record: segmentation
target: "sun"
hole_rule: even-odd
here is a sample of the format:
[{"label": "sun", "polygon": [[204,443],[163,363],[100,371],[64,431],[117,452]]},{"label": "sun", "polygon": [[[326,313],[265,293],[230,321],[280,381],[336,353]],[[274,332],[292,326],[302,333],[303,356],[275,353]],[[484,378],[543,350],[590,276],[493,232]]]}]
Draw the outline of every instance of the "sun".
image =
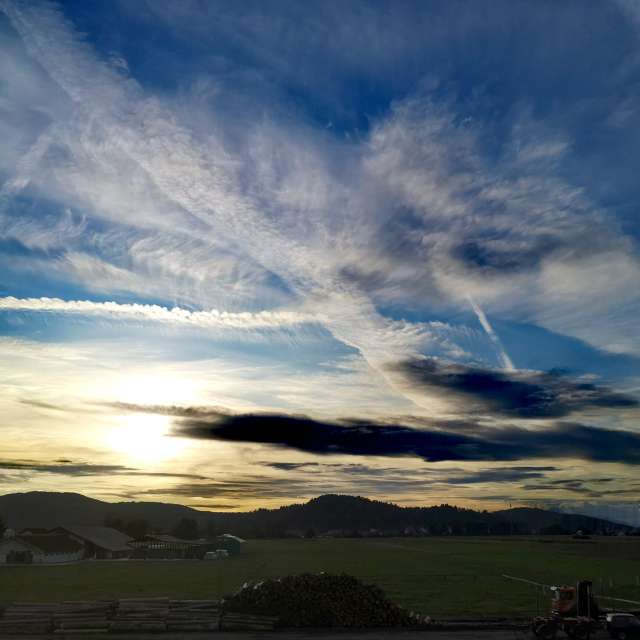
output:
[{"label": "sun", "polygon": [[134,413],[116,417],[117,423],[114,427],[110,428],[105,437],[107,446],[113,451],[126,456],[133,461],[148,463],[161,462],[178,456],[187,445],[184,439],[169,436],[170,417],[160,415],[140,413]]}]

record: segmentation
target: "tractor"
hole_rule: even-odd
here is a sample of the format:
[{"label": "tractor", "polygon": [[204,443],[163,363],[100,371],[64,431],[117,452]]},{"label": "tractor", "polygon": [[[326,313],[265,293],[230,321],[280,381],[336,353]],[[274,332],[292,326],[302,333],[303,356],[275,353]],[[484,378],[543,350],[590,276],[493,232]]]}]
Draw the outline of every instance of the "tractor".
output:
[{"label": "tractor", "polygon": [[601,613],[594,595],[591,581],[584,580],[578,582],[576,586],[566,586],[551,587],[552,596],[550,616],[533,618],[532,630],[535,635],[543,640],[552,640],[561,629],[568,637],[577,640],[587,640],[595,629],[599,627],[598,618]]}]

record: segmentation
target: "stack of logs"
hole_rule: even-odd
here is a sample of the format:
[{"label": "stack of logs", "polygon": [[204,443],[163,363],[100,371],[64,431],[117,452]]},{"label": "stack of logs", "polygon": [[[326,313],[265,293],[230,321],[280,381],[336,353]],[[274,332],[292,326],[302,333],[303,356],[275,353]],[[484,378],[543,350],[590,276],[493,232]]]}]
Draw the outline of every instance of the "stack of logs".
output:
[{"label": "stack of logs", "polygon": [[212,600],[171,600],[167,598],[129,598],[119,600],[115,611],[114,620],[111,625],[111,630],[115,632],[139,632],[178,631],[182,632],[193,631],[211,631],[219,629],[220,619],[219,602]]},{"label": "stack of logs", "polygon": [[84,635],[91,633],[106,633],[109,628],[109,620],[112,614],[113,604],[109,601],[67,601],[58,606],[53,613],[54,632],[67,635],[73,634]]},{"label": "stack of logs", "polygon": [[226,631],[239,631],[243,630],[260,631],[273,631],[279,620],[278,617],[272,616],[225,612],[220,621],[220,629]]},{"label": "stack of logs", "polygon": [[126,598],[117,601],[113,619],[109,629],[114,632],[157,632],[166,631],[166,620],[169,610],[169,598]]},{"label": "stack of logs", "polygon": [[4,614],[0,621],[0,633],[29,634],[50,633],[79,634],[83,635],[98,632],[107,632],[112,611],[112,603],[103,601],[68,601],[61,603],[39,603],[17,602],[5,609]]},{"label": "stack of logs", "polygon": [[17,602],[6,608],[0,618],[0,634],[42,634],[46,633],[87,635],[106,632],[119,633],[180,632],[202,632],[222,630],[273,630],[277,622],[277,617],[239,613],[222,613],[219,602],[215,600],[177,600],[164,598],[128,598],[115,601],[68,601],[61,603],[31,603]]},{"label": "stack of logs", "polygon": [[53,630],[53,614],[58,608],[57,604],[34,603],[22,602],[16,602],[6,608],[0,621],[0,633],[13,634],[17,633],[34,634],[48,633]]},{"label": "stack of logs", "polygon": [[171,600],[169,610],[167,617],[167,630],[172,631],[184,632],[193,631],[211,631],[219,629],[220,623],[220,609],[218,601],[208,600]]}]

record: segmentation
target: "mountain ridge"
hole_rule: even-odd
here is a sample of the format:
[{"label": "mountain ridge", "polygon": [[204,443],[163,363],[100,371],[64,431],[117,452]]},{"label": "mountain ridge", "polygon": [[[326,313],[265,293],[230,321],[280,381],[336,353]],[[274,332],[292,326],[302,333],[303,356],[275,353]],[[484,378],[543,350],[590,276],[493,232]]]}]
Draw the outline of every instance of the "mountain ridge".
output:
[{"label": "mountain ridge", "polygon": [[169,530],[184,518],[194,519],[202,531],[210,533],[228,531],[247,537],[285,537],[291,535],[489,535],[506,535],[520,533],[572,533],[579,529],[591,532],[616,533],[630,531],[630,526],[592,517],[525,507],[491,512],[468,509],[446,504],[428,507],[403,507],[392,503],[355,496],[336,494],[326,494],[307,501],[270,509],[263,508],[245,512],[225,512],[205,511],[178,504],[158,502],[106,502],[77,493],[47,492],[26,492],[0,495],[0,516],[7,525],[15,529],[30,527],[52,527],[68,524],[103,524],[108,517],[126,520],[146,520],[154,530]]}]

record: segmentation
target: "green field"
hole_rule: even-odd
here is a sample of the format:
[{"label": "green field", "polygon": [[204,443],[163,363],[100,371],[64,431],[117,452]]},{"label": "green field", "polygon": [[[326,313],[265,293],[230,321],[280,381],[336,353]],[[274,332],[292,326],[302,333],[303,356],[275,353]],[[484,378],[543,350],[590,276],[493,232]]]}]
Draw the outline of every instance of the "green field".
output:
[{"label": "green field", "polygon": [[602,538],[586,541],[551,539],[544,542],[529,538],[455,538],[270,540],[248,541],[242,555],[222,561],[116,561],[88,562],[63,566],[0,566],[0,605],[16,600],[47,601],[151,595],[166,595],[185,598],[218,598],[234,591],[246,581],[303,572],[346,572],[378,585],[397,603],[429,615],[529,615],[546,608],[547,602],[533,586],[507,581],[500,576],[506,573],[552,584],[573,583],[580,578],[592,578],[597,592],[640,601],[640,538]]}]

